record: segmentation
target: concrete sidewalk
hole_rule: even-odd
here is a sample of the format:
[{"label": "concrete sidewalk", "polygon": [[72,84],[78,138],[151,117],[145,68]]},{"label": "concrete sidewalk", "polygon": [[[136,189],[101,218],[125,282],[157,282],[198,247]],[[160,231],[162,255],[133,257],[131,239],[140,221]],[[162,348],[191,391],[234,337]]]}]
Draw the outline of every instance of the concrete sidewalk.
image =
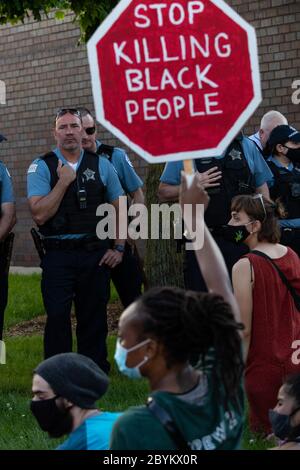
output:
[{"label": "concrete sidewalk", "polygon": [[41,274],[42,271],[41,268],[37,267],[33,267],[11,266],[9,271],[11,274],[15,274],[30,275],[36,273]]}]

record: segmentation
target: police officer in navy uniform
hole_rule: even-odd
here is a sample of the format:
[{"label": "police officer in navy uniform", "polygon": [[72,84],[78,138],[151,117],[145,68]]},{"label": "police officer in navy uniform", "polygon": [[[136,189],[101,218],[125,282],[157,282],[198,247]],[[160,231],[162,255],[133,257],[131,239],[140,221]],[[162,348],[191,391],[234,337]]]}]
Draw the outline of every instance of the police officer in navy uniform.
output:
[{"label": "police officer in navy uniform", "polygon": [[124,240],[114,240],[115,247],[110,248],[109,240],[101,240],[96,237],[96,226],[100,219],[96,215],[97,207],[103,203],[111,203],[116,209],[118,218],[119,198],[123,192],[116,174],[110,162],[82,149],[83,128],[81,115],[77,109],[60,109],[55,120],[54,136],[58,145],[55,150],[34,161],[28,169],[28,198],[32,216],[39,228],[45,252],[41,263],[42,271],[42,293],[47,316],[44,339],[45,358],[61,353],[72,351],[72,335],[70,315],[72,302],[74,300],[77,323],[76,331],[78,352],[93,359],[105,372],[109,371],[106,343],[107,331],[107,320],[106,311],[109,294],[110,270],[122,261]]},{"label": "police officer in navy uniform", "polygon": [[[82,145],[85,150],[92,151],[98,153],[100,157],[108,159],[114,167],[118,176],[121,185],[126,195],[129,195],[133,203],[140,204],[144,204],[144,197],[142,189],[143,183],[135,171],[133,166],[126,153],[123,149],[102,144],[96,137],[96,125],[95,120],[87,108],[79,108],[82,116],[84,132],[83,136]],[[141,264],[138,255],[137,250],[133,251],[132,244],[126,242],[124,255],[121,263],[111,270],[111,277],[124,308],[131,304],[142,292],[143,276]]]},{"label": "police officer in navy uniform", "polygon": [[[260,152],[251,140],[239,134],[228,147],[224,154],[219,157],[198,159],[194,161],[198,179],[208,192],[210,196],[210,204],[205,213],[206,222],[222,252],[230,275],[233,266],[238,259],[247,252],[247,247],[241,244],[237,245],[233,240],[229,240],[227,235],[225,239],[226,231],[223,231],[223,226],[227,227],[230,216],[231,199],[238,194],[262,193],[265,197],[269,197],[267,181],[272,179],[272,175]],[[160,179],[159,194],[160,201],[166,202],[178,200],[180,180],[183,167],[183,162],[167,163]],[[185,287],[190,290],[205,291],[206,287],[193,251],[186,250],[185,257],[184,273]]]},{"label": "police officer in navy uniform", "polygon": [[[15,202],[12,184],[11,177],[5,165],[0,161],[0,193],[1,203],[0,226],[0,340],[2,340],[5,308],[6,308],[8,297],[8,276],[10,256],[11,247],[9,241],[10,233],[16,222],[16,215]],[[7,140],[4,136],[0,134],[0,142]]]},{"label": "police officer in navy uniform", "polygon": [[267,162],[273,174],[273,178],[270,184],[270,193],[271,197],[275,202],[279,197],[286,209],[286,218],[280,221],[282,232],[281,243],[291,247],[300,257],[300,133],[295,129],[288,125],[281,125],[274,128],[267,144],[268,152],[272,155]]}]

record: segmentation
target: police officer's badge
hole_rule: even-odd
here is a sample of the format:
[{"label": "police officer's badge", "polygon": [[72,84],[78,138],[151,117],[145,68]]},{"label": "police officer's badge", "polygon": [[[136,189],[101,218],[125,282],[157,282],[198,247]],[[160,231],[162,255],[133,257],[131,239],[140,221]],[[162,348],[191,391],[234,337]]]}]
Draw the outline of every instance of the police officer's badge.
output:
[{"label": "police officer's badge", "polygon": [[93,180],[95,180],[95,172],[88,168],[83,172],[83,174],[86,178],[86,181]]},{"label": "police officer's badge", "polygon": [[229,152],[229,156],[231,156],[232,160],[242,160],[241,152],[235,149],[232,149],[230,153]]}]

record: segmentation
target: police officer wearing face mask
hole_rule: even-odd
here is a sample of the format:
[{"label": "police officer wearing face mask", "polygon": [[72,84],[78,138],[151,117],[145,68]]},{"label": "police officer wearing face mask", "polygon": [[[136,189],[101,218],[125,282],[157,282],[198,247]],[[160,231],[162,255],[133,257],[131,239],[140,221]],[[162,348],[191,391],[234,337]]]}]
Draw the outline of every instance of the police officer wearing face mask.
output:
[{"label": "police officer wearing face mask", "polygon": [[269,411],[269,417],[274,435],[284,442],[276,449],[285,450],[300,450],[300,374],[291,376],[287,379],[278,392],[278,401],[276,407],[272,410]]},{"label": "police officer wearing face mask", "polygon": [[48,433],[50,437],[56,438],[69,435],[68,439],[59,446],[56,450],[108,450],[110,436],[113,425],[120,413],[101,412],[96,405],[96,401],[105,394],[108,387],[109,380],[105,373],[99,368],[95,362],[85,356],[74,353],[64,353],[52,357],[39,364],[34,372],[32,387],[33,399],[30,404],[31,410],[42,430]]},{"label": "police officer wearing face mask", "polygon": [[287,125],[280,125],[273,129],[266,147],[272,155],[267,162],[273,174],[273,178],[270,184],[270,195],[273,200],[280,198],[286,211],[286,218],[281,220],[282,234],[281,243],[290,246],[300,257],[300,133],[292,127]]}]

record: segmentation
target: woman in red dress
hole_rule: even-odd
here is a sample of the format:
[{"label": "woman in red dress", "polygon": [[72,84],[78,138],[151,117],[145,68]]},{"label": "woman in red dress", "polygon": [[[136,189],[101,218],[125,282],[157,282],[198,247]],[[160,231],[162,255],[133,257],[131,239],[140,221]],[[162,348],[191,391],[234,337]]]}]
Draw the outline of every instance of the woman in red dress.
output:
[{"label": "woman in red dress", "polygon": [[[229,224],[231,230],[237,230],[236,240],[243,241],[251,251],[233,266],[233,287],[241,312],[241,319],[245,326],[244,335],[246,354],[245,386],[250,408],[250,427],[251,431],[267,433],[271,432],[268,416],[268,411],[276,405],[277,392],[285,378],[288,374],[300,372],[300,365],[294,350],[299,347],[300,333],[300,313],[297,309],[291,293],[282,280],[272,262],[281,270],[295,290],[300,294],[300,263],[299,258],[293,250],[278,243],[280,239],[280,229],[278,223],[278,217],[283,217],[281,205],[264,199],[262,195],[249,196],[244,195],[233,198],[232,207],[232,217]],[[272,259],[271,261],[252,251],[257,250]]]}]

